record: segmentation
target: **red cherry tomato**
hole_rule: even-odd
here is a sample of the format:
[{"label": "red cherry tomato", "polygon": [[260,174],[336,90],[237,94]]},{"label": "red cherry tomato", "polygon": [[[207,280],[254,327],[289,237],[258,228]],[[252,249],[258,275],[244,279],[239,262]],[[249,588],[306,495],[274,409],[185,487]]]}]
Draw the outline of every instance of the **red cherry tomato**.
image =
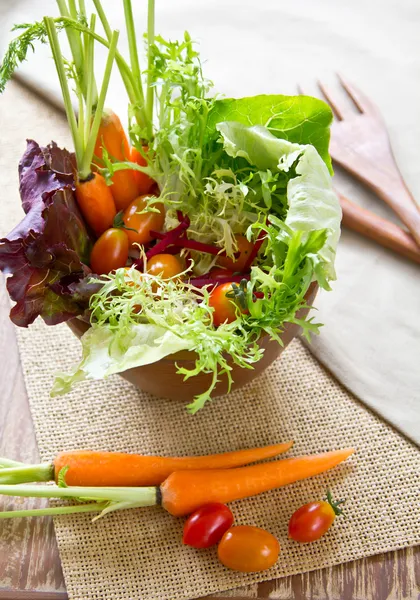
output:
[{"label": "red cherry tomato", "polygon": [[125,210],[123,214],[123,221],[126,228],[126,232],[131,246],[138,244],[145,244],[149,242],[153,239],[150,230],[160,231],[163,226],[165,217],[163,204],[160,203],[154,204],[154,208],[158,209],[159,212],[141,212],[146,208],[147,204],[146,200],[151,195],[143,195],[135,199]]},{"label": "red cherry tomato", "polygon": [[232,526],[234,519],[233,515],[229,508],[225,505],[220,503],[210,503],[201,507],[190,515],[185,523],[183,536],[182,540],[184,544],[197,548],[206,548],[214,545],[218,543],[226,531]]},{"label": "red cherry tomato", "polygon": [[[151,189],[155,183],[148,175],[139,171],[133,171],[134,175],[134,178],[138,188],[138,194],[143,195],[149,193]],[[137,163],[138,165],[143,167],[147,166],[147,162],[141,152],[134,147],[131,147],[130,152],[130,158],[131,162]],[[146,154],[148,150],[146,146],[143,146],[143,150]]]},{"label": "red cherry tomato", "polygon": [[223,565],[231,569],[243,572],[254,572],[266,570],[274,565],[279,557],[280,547],[278,540],[270,533],[263,529],[252,526],[237,526],[229,529],[224,535],[218,547],[218,557]]},{"label": "red cherry tomato", "polygon": [[110,228],[103,233],[94,244],[90,257],[90,265],[93,272],[97,274],[105,274],[117,269],[125,266],[128,258],[129,246],[128,238],[124,230],[115,228]]},{"label": "red cherry tomato", "polygon": [[159,276],[163,279],[169,279],[177,276],[183,271],[183,267],[181,262],[176,256],[168,254],[157,254],[150,259],[147,263],[147,272],[155,276]]},{"label": "red cherry tomato", "polygon": [[235,235],[236,242],[238,249],[239,255],[236,259],[232,259],[226,256],[220,256],[217,261],[219,265],[234,272],[242,272],[250,254],[253,248],[253,244],[247,240],[246,236],[240,235]]},{"label": "red cherry tomato", "polygon": [[289,538],[299,542],[310,542],[320,539],[328,530],[334,521],[336,516],[342,514],[342,510],[338,506],[345,501],[333,502],[330,493],[327,491],[327,500],[308,503],[303,506],[294,512],[289,522],[288,532]]}]

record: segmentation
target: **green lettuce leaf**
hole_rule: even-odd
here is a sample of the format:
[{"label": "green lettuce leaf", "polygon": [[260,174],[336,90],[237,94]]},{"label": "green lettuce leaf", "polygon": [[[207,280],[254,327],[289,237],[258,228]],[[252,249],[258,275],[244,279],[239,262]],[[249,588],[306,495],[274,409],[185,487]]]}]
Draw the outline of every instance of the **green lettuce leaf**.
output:
[{"label": "green lettuce leaf", "polygon": [[295,143],[314,146],[332,174],[331,160],[328,152],[330,136],[330,127],[333,116],[330,107],[324,102],[316,98],[305,96],[264,95],[237,99],[231,98],[216,100],[209,113],[207,128],[207,133],[209,140],[213,137],[217,129],[218,123],[226,121],[235,121],[247,126],[261,125],[267,128],[275,137]]},{"label": "green lettuce leaf", "polygon": [[223,122],[216,126],[222,137],[224,149],[228,155],[234,158],[242,157],[260,169],[276,170],[291,174],[287,187],[287,199],[288,207],[285,223],[292,231],[300,231],[308,234],[313,231],[326,230],[327,234],[324,244],[313,258],[315,276],[322,287],[329,289],[328,280],[335,279],[334,260],[340,233],[341,211],[339,201],[333,190],[331,178],[327,168],[313,145],[302,145],[277,138],[265,128],[260,126],[247,127],[237,122]]},{"label": "green lettuce leaf", "polygon": [[51,397],[68,393],[74,384],[87,380],[98,380],[132,368],[156,362],[164,357],[182,350],[190,349],[193,345],[190,340],[181,338],[165,328],[156,325],[143,323],[144,324],[132,324],[130,333],[122,343],[117,331],[104,323],[99,326],[94,324],[81,338],[83,353],[82,361],[70,374],[57,374],[51,393]]}]

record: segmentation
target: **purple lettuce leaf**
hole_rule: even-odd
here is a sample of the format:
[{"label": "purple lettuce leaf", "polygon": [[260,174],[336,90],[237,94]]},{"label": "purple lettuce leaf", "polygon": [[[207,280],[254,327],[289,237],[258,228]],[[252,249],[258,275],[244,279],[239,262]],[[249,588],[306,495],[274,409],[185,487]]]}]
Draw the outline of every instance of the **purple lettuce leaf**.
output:
[{"label": "purple lettuce leaf", "polygon": [[88,305],[88,298],[65,293],[66,281],[79,282],[91,271],[87,266],[91,245],[91,240],[76,202],[74,192],[74,177],[75,167],[74,156],[66,150],[62,150],[54,143],[42,149],[35,141],[28,140],[27,149],[19,164],[20,191],[23,209],[26,214],[20,224],[5,238],[0,241],[0,268],[7,276],[7,288],[10,296],[16,303],[10,314],[12,321],[18,326],[28,326],[40,315],[47,324],[56,324],[82,314]]}]

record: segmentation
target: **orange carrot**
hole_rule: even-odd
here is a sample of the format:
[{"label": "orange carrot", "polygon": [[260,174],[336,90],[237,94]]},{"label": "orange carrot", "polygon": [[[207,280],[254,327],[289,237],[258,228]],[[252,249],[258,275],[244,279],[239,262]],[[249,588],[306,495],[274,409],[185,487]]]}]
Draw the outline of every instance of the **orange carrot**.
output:
[{"label": "orange carrot", "polygon": [[[0,519],[5,518],[59,514],[73,514],[81,512],[100,512],[100,517],[114,510],[160,505],[173,516],[184,516],[204,505],[213,502],[225,503],[245,498],[313,476],[317,475],[334,467],[354,453],[354,449],[345,449],[312,456],[305,456],[239,468],[227,469],[212,469],[216,459],[220,461],[230,456],[229,466],[233,466],[232,456],[242,454],[241,459],[256,460],[255,451],[259,452],[260,459],[265,448],[209,457],[196,457],[196,465],[198,460],[208,460],[207,469],[173,471],[160,486],[108,486],[96,487],[92,486],[32,485],[15,485],[22,482],[33,481],[48,481],[53,475],[53,465],[47,464],[31,467],[26,465],[2,469],[0,473],[0,494],[23,497],[68,498],[89,498],[92,502],[88,504],[0,512]],[[158,465],[161,460],[178,461],[176,467],[173,463],[171,468],[178,468],[182,460],[190,461],[194,458],[166,459],[159,457],[152,457],[148,467],[151,473],[154,467],[153,459]],[[129,465],[117,461],[112,468],[121,470],[130,469]],[[96,476],[101,467],[95,460],[93,472]],[[101,465],[105,471],[109,468],[106,461]],[[57,461],[56,470],[65,464]],[[35,468],[38,475],[37,479],[33,478]],[[65,463],[69,463],[69,456],[66,455]],[[99,459],[103,453],[97,453]]]},{"label": "orange carrot", "polygon": [[[112,110],[106,110],[103,114],[96,141],[94,153],[99,159],[102,159],[104,146],[108,154],[111,161],[130,161],[130,148],[126,134],[119,118]],[[140,194],[135,171],[127,169],[113,173],[111,191],[116,207],[118,211],[123,210]]]},{"label": "orange carrot", "polygon": [[293,458],[229,470],[195,471],[177,471],[171,474],[160,486],[161,500],[162,506],[171,514],[175,516],[181,516],[189,514],[201,506],[213,502],[226,503],[259,494],[324,472],[332,468],[350,456],[354,452],[353,448],[316,455]]},{"label": "orange carrot", "polygon": [[116,213],[115,203],[109,187],[106,183],[104,178],[99,173],[91,173],[85,180],[76,182],[76,198],[81,211],[86,221],[96,234],[99,237],[104,231],[112,226]]},{"label": "orange carrot", "polygon": [[[148,175],[139,171],[133,171],[138,187],[139,191],[139,195],[143,195],[148,194],[155,183]],[[136,163],[140,166],[147,166],[147,162],[143,155],[135,147],[131,147],[130,152],[130,161]],[[147,152],[148,148],[147,147],[143,147],[144,152]]]},{"label": "orange carrot", "polygon": [[152,456],[107,452],[77,451],[59,453],[54,462],[55,479],[62,468],[69,467],[66,473],[66,484],[74,486],[121,486],[126,487],[159,485],[172,473],[177,470],[204,469],[227,469],[270,458],[285,452],[291,448],[293,441],[259,448],[241,450],[220,454],[204,456],[172,457]]}]

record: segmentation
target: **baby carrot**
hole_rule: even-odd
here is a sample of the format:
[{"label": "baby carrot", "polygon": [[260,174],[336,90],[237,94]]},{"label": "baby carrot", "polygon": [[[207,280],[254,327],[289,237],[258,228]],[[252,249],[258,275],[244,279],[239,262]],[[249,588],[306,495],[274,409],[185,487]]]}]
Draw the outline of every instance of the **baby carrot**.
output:
[{"label": "baby carrot", "polygon": [[[142,195],[148,194],[155,183],[147,174],[140,171],[133,171],[135,179],[137,183],[139,192],[137,194]],[[130,150],[130,158],[131,162],[137,163],[138,165],[144,167],[148,165],[146,160],[139,150],[138,150],[133,146]],[[147,147],[143,147],[143,151],[147,151]]]},{"label": "baby carrot", "polygon": [[60,453],[54,461],[55,478],[63,467],[70,467],[66,473],[66,481],[67,485],[88,486],[138,486],[159,485],[172,473],[177,470],[207,469],[227,469],[270,458],[285,452],[291,448],[293,442],[285,443],[206,456],[168,457],[105,452],[77,451]]},{"label": "baby carrot", "polygon": [[225,503],[256,495],[288,484],[303,479],[319,474],[332,468],[350,456],[354,452],[353,448],[316,455],[293,458],[229,470],[195,471],[178,471],[171,474],[160,487],[162,506],[174,516],[180,516],[188,514],[205,504],[213,502]]},{"label": "baby carrot", "polygon": [[112,194],[103,177],[97,173],[91,173],[86,179],[77,183],[75,192],[77,201],[84,218],[98,237],[106,230],[111,227],[117,212]]},{"label": "baby carrot", "polygon": [[[131,151],[126,135],[119,118],[113,111],[108,109],[103,113],[96,142],[94,153],[98,158],[102,159],[103,152],[104,147],[112,161],[131,161],[130,153]],[[129,169],[115,172],[112,177],[112,184],[110,188],[116,207],[118,211],[123,210],[139,195],[139,188],[135,171]]]},{"label": "baby carrot", "polygon": [[58,480],[59,472],[66,467],[65,481],[67,485],[97,487],[105,486],[116,487],[144,486],[159,485],[175,470],[227,469],[274,457],[289,450],[294,442],[288,442],[268,446],[203,456],[172,457],[131,454],[111,452],[85,451],[72,451],[59,453],[53,463],[30,465],[21,464],[0,470],[0,483],[13,484],[28,482]]}]

